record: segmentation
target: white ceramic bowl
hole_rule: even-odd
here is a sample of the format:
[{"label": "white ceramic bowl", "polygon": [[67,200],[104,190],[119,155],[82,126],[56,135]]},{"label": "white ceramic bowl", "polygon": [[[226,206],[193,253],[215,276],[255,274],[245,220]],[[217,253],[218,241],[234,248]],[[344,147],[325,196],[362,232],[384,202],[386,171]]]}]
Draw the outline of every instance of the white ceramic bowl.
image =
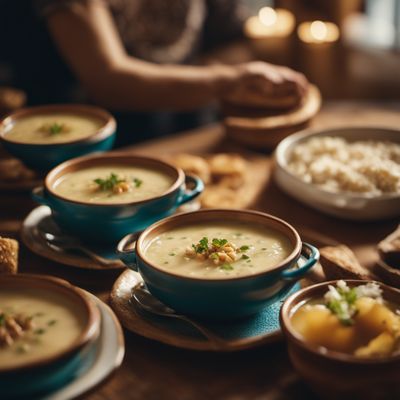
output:
[{"label": "white ceramic bowl", "polygon": [[305,130],[292,135],[283,140],[278,146],[275,153],[275,159],[274,178],[280,188],[288,194],[305,204],[327,214],[351,220],[377,220],[400,216],[400,194],[384,194],[379,196],[364,194],[356,194],[349,192],[334,193],[305,182],[290,172],[288,166],[289,157],[295,146],[313,137],[339,136],[349,141],[366,140],[390,141],[400,143],[400,130],[380,127],[344,127],[340,128]]}]

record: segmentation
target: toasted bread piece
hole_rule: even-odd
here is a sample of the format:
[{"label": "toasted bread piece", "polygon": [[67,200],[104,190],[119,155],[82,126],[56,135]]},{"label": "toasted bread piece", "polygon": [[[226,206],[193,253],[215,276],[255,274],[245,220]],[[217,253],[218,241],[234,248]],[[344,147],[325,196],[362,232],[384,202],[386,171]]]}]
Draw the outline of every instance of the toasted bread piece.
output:
[{"label": "toasted bread piece", "polygon": [[400,268],[400,224],[395,231],[381,241],[378,245],[378,251],[382,260],[392,268]]},{"label": "toasted bread piece", "polygon": [[205,184],[209,183],[211,179],[211,175],[209,166],[206,160],[199,156],[183,153],[179,154],[173,156],[170,161],[176,166],[184,170],[185,173],[191,173],[199,177]]},{"label": "toasted bread piece", "polygon": [[238,154],[229,154],[221,153],[213,156],[209,159],[210,171],[214,178],[221,178],[228,175],[244,175],[246,168],[246,160]]},{"label": "toasted bread piece", "polygon": [[0,159],[0,180],[9,181],[19,181],[26,180],[34,178],[34,172],[25,167],[18,159],[12,158],[6,158],[4,159]]},{"label": "toasted bread piece", "polygon": [[337,246],[329,246],[320,248],[320,262],[326,277],[328,280],[343,279],[372,279],[372,274],[367,269],[360,264],[352,250],[345,245],[339,245]]},{"label": "toasted bread piece", "polygon": [[217,185],[209,185],[205,190],[201,196],[200,200],[202,207],[207,208],[239,208],[240,206],[238,196],[235,190],[226,187],[222,187]]},{"label": "toasted bread piece", "polygon": [[18,251],[19,245],[17,241],[13,239],[0,237],[0,273],[13,273],[13,274],[17,273],[18,267]]}]

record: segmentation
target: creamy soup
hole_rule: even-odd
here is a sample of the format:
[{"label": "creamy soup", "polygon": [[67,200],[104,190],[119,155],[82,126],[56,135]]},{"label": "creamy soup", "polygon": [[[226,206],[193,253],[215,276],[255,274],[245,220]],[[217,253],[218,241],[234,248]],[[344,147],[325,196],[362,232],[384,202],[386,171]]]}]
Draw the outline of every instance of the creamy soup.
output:
[{"label": "creamy soup", "polygon": [[64,296],[53,294],[48,294],[44,291],[34,290],[27,290],[21,291],[2,289],[0,293],[0,368],[16,367],[31,362],[55,355],[65,350],[78,339],[86,323],[84,315],[79,315],[76,311],[76,304]]},{"label": "creamy soup", "polygon": [[119,165],[109,165],[89,168],[75,171],[65,175],[57,181],[53,189],[58,194],[68,199],[91,203],[97,203],[108,204],[134,202],[144,200],[161,195],[175,182],[170,176],[156,169]]},{"label": "creamy soup", "polygon": [[37,144],[45,144],[69,142],[85,138],[94,134],[104,125],[104,121],[98,118],[76,114],[58,113],[44,114],[29,116],[17,120],[7,132],[5,137],[15,142]]},{"label": "creamy soup", "polygon": [[196,278],[215,279],[253,275],[272,268],[288,257],[293,250],[293,245],[285,235],[276,230],[267,228],[257,224],[218,222],[210,222],[210,223],[187,225],[163,233],[153,239],[145,250],[145,258],[161,269],[174,274]]}]

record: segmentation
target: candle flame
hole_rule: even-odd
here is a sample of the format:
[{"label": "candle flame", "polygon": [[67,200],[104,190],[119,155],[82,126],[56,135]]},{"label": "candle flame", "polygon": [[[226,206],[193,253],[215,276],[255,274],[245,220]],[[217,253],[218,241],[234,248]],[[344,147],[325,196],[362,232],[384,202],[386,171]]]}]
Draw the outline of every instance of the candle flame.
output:
[{"label": "candle flame", "polygon": [[321,41],[325,40],[328,32],[327,27],[325,23],[321,21],[313,21],[310,26],[310,32],[311,34],[316,40]]},{"label": "candle flame", "polygon": [[277,21],[277,14],[275,10],[273,8],[269,7],[264,7],[259,10],[259,11],[258,15],[261,22],[266,26],[273,26]]}]

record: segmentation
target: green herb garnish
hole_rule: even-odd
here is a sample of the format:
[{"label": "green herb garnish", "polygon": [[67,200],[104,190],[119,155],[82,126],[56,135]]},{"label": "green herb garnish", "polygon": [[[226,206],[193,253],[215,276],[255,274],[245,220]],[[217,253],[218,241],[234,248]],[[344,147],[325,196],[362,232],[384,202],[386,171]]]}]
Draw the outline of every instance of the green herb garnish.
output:
[{"label": "green herb garnish", "polygon": [[225,263],[221,265],[220,268],[227,271],[229,270],[233,270],[234,268],[231,264],[227,263]]},{"label": "green herb garnish", "polygon": [[169,256],[176,256],[176,253],[169,253]]},{"label": "green herb garnish", "polygon": [[101,178],[94,179],[94,182],[104,191],[109,190],[113,190],[115,186],[119,184],[119,183],[126,182],[124,179],[119,179],[117,174],[111,173],[109,177],[105,179],[101,179]]},{"label": "green herb garnish", "polygon": [[244,254],[243,254],[241,258],[247,260],[251,259],[250,258],[248,255]]},{"label": "green herb garnish", "polygon": [[44,316],[44,313],[42,312],[38,312],[36,313],[31,317],[40,317]]},{"label": "green herb garnish", "polygon": [[57,322],[58,321],[54,319],[49,321],[48,321],[47,325],[50,326],[52,326],[56,324]]},{"label": "green herb garnish", "polygon": [[219,258],[217,253],[212,253],[210,256],[211,259],[214,260],[218,259]]},{"label": "green herb garnish", "polygon": [[133,181],[136,188],[138,188],[142,185],[143,181],[141,179],[135,178],[134,177]]},{"label": "green herb garnish", "polygon": [[352,317],[357,313],[357,309],[355,307],[355,303],[358,297],[357,292],[355,288],[349,288],[346,286],[345,288],[339,287],[334,288],[330,290],[336,290],[336,297],[331,296],[326,299],[325,306],[334,314],[335,314],[342,324],[347,325],[351,325],[355,322]]},{"label": "green herb garnish", "polygon": [[245,252],[249,250],[250,248],[250,246],[246,245],[244,245],[240,247],[240,251],[243,252]]},{"label": "green herb garnish", "polygon": [[219,248],[225,246],[228,242],[228,240],[226,239],[221,239],[213,238],[212,241],[212,245],[217,248]]},{"label": "green herb garnish", "polygon": [[5,322],[6,315],[4,314],[6,313],[1,313],[0,316],[0,326],[4,326]]},{"label": "green herb garnish", "polygon": [[55,135],[61,133],[64,129],[64,124],[60,124],[56,122],[52,123],[54,124],[49,125],[48,130],[50,135]]},{"label": "green herb garnish", "polygon": [[41,335],[45,333],[45,330],[42,328],[38,328],[40,329],[36,329],[34,332],[34,334]]},{"label": "green herb garnish", "polygon": [[196,253],[200,254],[204,253],[208,251],[208,239],[207,237],[203,237],[197,244],[192,244],[192,248],[194,249]]},{"label": "green herb garnish", "polygon": [[23,354],[28,352],[28,346],[25,344],[21,345],[20,345],[16,348],[16,352],[19,354]]}]

